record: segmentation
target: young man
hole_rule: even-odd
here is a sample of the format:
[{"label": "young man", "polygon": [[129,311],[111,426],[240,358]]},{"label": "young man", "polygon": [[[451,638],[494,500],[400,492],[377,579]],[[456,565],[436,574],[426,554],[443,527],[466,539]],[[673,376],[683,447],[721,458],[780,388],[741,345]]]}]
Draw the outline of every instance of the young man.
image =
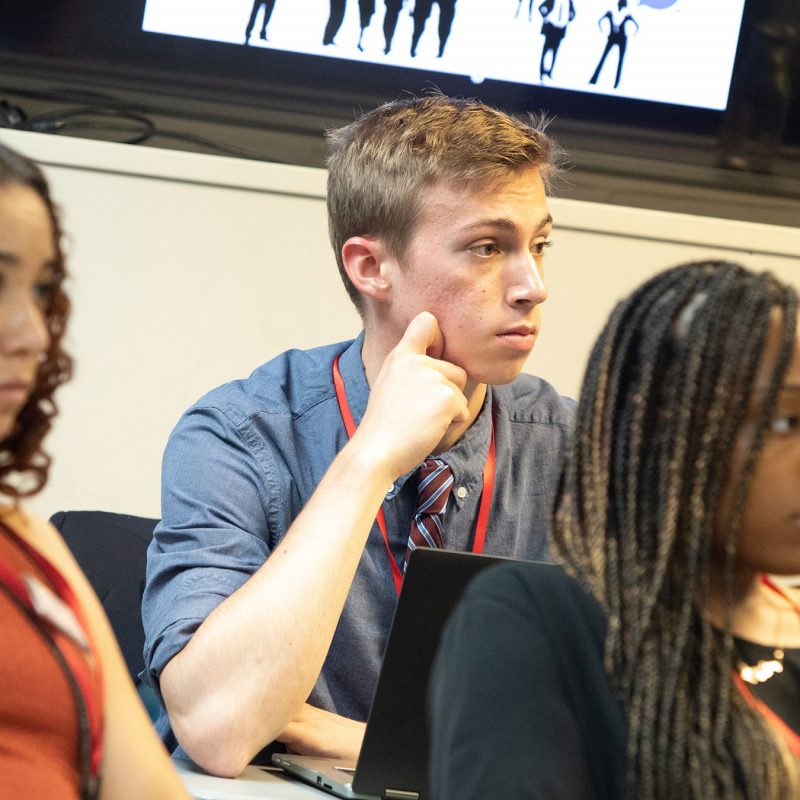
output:
[{"label": "young man", "polygon": [[[171,436],[164,458],[163,516],[150,549],[143,609],[147,674],[162,695],[176,739],[195,761],[217,775],[234,775],[276,738],[294,751],[354,757],[358,751],[406,559],[413,522],[417,537],[439,526],[444,547],[535,559],[545,558],[548,518],[571,409],[546,382],[519,374],[538,336],[541,304],[546,298],[542,262],[552,226],[543,183],[552,169],[550,141],[539,129],[480,104],[437,95],[387,104],[330,135],[328,199],[331,238],[344,284],[363,318],[364,332],[351,343],[284,353],[244,379],[214,390],[186,412]],[[431,454],[447,505],[434,519],[415,516],[418,499],[431,486],[416,470]],[[488,525],[478,511],[490,502]],[[346,420],[357,426],[349,442]]]}]

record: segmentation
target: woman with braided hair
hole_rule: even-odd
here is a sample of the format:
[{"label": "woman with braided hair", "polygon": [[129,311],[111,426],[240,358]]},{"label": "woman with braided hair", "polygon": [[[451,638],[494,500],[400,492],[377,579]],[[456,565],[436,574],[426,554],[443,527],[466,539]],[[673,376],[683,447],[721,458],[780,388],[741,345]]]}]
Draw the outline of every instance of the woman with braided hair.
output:
[{"label": "woman with braided hair", "polygon": [[[556,502],[551,543],[557,565],[510,563],[486,570],[471,585],[448,624],[432,675],[429,696],[431,723],[431,797],[572,800],[591,798],[784,800],[800,796],[797,760],[800,756],[800,609],[796,593],[767,576],[800,574],[800,342],[797,335],[798,299],[794,290],[773,278],[728,263],[702,262],[674,268],[652,278],[616,307],[593,349],[584,380],[575,428]],[[768,654],[760,659],[746,648],[760,645]]]}]

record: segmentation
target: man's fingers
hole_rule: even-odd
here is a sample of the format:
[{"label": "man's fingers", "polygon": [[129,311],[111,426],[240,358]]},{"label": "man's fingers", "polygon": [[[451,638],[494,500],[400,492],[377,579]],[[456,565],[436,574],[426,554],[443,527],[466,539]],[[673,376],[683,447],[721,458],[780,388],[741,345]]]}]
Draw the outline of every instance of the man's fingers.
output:
[{"label": "man's fingers", "polygon": [[444,340],[436,318],[433,314],[424,311],[413,318],[407,327],[405,332],[396,349],[402,349],[420,354],[426,354],[433,358],[439,359],[444,351]]},{"label": "man's fingers", "polygon": [[446,361],[439,360],[436,365],[439,372],[450,382],[463,391],[466,385],[467,379],[467,374],[464,369],[456,365]]},{"label": "man's fingers", "polygon": [[426,355],[436,361],[436,366],[440,373],[459,388],[463,390],[466,384],[467,376],[465,371],[460,367],[441,359],[444,352],[444,338],[436,317],[429,312],[423,311],[411,320],[394,352],[408,352],[420,355]]},{"label": "man's fingers", "polygon": [[433,322],[433,331],[434,337],[432,342],[428,346],[425,351],[428,356],[437,360],[441,359],[444,352],[444,348],[445,344],[443,335],[437,319],[431,315]]},{"label": "man's fingers", "polygon": [[470,412],[468,405],[465,399],[459,410],[453,417],[452,422],[455,423],[468,421]]}]

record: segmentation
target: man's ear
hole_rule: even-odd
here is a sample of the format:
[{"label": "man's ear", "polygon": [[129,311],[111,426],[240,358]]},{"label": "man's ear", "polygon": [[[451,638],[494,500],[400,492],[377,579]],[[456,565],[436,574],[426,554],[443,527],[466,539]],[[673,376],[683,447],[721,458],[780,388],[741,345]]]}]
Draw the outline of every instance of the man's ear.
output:
[{"label": "man's ear", "polygon": [[342,248],[342,261],[345,269],[352,283],[361,294],[379,301],[385,300],[391,287],[391,283],[385,271],[382,267],[388,256],[388,252],[384,244],[379,239],[368,237],[355,236],[346,240]]}]

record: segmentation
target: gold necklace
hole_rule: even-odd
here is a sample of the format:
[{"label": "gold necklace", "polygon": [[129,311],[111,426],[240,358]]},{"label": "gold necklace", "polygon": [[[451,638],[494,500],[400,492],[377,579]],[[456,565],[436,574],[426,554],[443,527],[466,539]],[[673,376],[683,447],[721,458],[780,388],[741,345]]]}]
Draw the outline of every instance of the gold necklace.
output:
[{"label": "gold necklace", "polygon": [[765,660],[761,659],[754,665],[748,665],[739,659],[738,666],[739,674],[742,680],[752,685],[757,685],[766,682],[775,675],[784,672],[783,660],[784,658],[784,651],[780,648],[775,648],[771,659]]},{"label": "gold necklace", "polygon": [[[771,679],[774,675],[782,673],[784,669],[783,661],[785,656],[784,651],[780,645],[773,648],[772,659],[761,659],[753,666],[739,660],[737,665],[739,674],[742,680],[752,685],[758,685]],[[767,576],[763,574],[761,580],[763,584],[783,598],[800,617],[800,606],[782,589]],[[779,613],[776,640],[780,643],[781,623],[781,617]]]}]

